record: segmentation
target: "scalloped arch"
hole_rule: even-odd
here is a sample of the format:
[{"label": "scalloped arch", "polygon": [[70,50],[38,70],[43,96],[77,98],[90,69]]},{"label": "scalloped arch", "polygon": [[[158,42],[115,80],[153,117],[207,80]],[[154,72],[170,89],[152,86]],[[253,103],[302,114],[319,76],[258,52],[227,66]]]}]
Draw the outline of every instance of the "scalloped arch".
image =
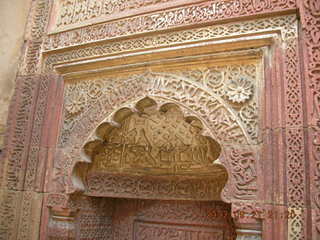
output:
[{"label": "scalloped arch", "polygon": [[[160,104],[170,102],[179,105],[185,116],[195,116],[203,122],[204,126],[204,135],[208,135],[217,141],[223,147],[224,145],[241,144],[248,145],[250,141],[241,123],[233,112],[222,99],[203,87],[182,77],[169,74],[147,72],[143,74],[133,76],[125,82],[116,81],[105,86],[101,81],[93,83],[93,84],[103,88],[105,92],[97,101],[95,106],[90,106],[90,108],[84,112],[74,125],[69,139],[67,145],[72,145],[73,148],[64,152],[68,159],[70,159],[66,170],[69,177],[68,183],[68,191],[72,192],[82,187],[77,180],[75,186],[71,183],[72,174],[72,170],[76,164],[80,160],[81,152],[84,143],[91,140],[92,130],[105,121],[109,121],[111,117],[118,110],[122,108],[127,108],[132,109],[134,103],[147,96],[149,96]],[[231,174],[228,163],[223,160],[223,164],[228,170],[229,175]],[[229,188],[230,182],[228,179],[225,189]],[[224,200],[228,198],[226,191],[223,195]],[[115,124],[113,120],[109,122]],[[80,179],[78,175],[75,179]]]}]

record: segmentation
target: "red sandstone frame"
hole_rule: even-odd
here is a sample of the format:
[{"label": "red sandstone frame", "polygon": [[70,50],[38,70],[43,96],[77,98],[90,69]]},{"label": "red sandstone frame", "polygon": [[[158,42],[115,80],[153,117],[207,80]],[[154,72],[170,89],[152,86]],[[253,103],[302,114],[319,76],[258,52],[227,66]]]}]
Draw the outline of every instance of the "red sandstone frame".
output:
[{"label": "red sandstone frame", "polygon": [[[265,63],[264,74],[265,80],[262,129],[263,147],[261,155],[257,156],[246,149],[229,150],[229,165],[225,164],[229,175],[234,174],[230,163],[239,161],[253,155],[258,173],[256,181],[256,197],[237,198],[235,192],[238,182],[229,182],[225,190],[225,197],[231,204],[239,239],[259,239],[262,226],[262,239],[318,239],[320,235],[320,138],[319,134],[320,48],[320,6],[317,0],[297,1],[236,1],[202,2],[161,11],[135,16],[74,30],[47,35],[46,30],[49,21],[50,1],[41,0],[34,1],[30,16],[30,22],[26,35],[26,48],[16,82],[16,90],[10,106],[5,150],[1,162],[1,228],[0,236],[4,239],[39,239],[45,239],[49,236],[64,239],[74,239],[78,234],[73,223],[78,209],[83,209],[96,204],[89,199],[78,202],[66,193],[72,192],[71,173],[76,159],[65,159],[59,145],[63,118],[64,80],[81,76],[82,69],[88,71],[100,68],[106,68],[119,65],[117,55],[129,62],[143,61],[156,52],[160,58],[163,50],[176,55],[174,48],[180,45],[184,50],[183,54],[191,56],[195,48],[197,54],[217,51],[220,47],[227,46],[224,50],[248,48],[268,47],[270,55],[263,54]],[[250,212],[260,210],[281,211],[294,210],[296,215],[293,219],[269,218],[256,219],[248,218],[236,218],[238,211]],[[75,141],[83,141],[85,136],[96,127],[95,122],[89,123],[97,116],[92,113],[77,126],[78,131],[71,138]],[[290,13],[301,16],[301,23],[294,17],[287,22],[278,20]],[[48,229],[49,213],[48,207],[52,208],[57,216]],[[248,29],[242,28],[232,32],[236,25],[252,21]],[[77,156],[78,150],[73,147],[67,146],[69,152]],[[112,31],[101,32],[107,25]],[[67,224],[59,224],[60,219],[67,220]],[[232,39],[229,44],[219,40]],[[99,61],[89,60],[98,57]],[[71,146],[76,146],[75,142],[71,142]],[[144,32],[147,36],[139,37]],[[30,225],[31,218],[35,224]],[[42,212],[38,207],[42,204]]]}]

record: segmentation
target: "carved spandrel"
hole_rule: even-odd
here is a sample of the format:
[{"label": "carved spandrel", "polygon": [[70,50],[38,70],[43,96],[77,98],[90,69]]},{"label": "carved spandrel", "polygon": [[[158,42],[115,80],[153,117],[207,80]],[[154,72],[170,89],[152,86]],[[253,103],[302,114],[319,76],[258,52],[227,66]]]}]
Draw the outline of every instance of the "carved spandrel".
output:
[{"label": "carved spandrel", "polygon": [[[97,103],[100,103],[99,112],[107,114],[111,109],[120,108],[125,99],[135,98],[142,95],[157,96],[175,101],[188,108],[195,113],[205,121],[209,123],[214,138],[221,142],[226,143],[245,144],[249,142],[257,142],[259,134],[258,127],[258,117],[259,107],[256,93],[258,90],[259,79],[256,79],[258,64],[235,65],[215,67],[208,69],[186,71],[167,73],[147,73],[139,74],[128,77],[121,77],[101,79],[92,79],[92,81],[83,81],[71,82],[66,86],[65,119],[64,130],[60,139],[66,139],[69,131],[74,131],[78,121],[82,119],[89,112],[95,111],[96,107],[91,110],[92,105],[98,107]],[[237,89],[240,95],[244,92],[246,97],[245,99],[237,98],[241,103],[233,102],[229,100],[228,96],[234,97],[233,93],[227,91],[228,82],[237,80],[239,76],[240,75],[246,83],[247,89]],[[90,94],[92,91],[94,95]]]}]

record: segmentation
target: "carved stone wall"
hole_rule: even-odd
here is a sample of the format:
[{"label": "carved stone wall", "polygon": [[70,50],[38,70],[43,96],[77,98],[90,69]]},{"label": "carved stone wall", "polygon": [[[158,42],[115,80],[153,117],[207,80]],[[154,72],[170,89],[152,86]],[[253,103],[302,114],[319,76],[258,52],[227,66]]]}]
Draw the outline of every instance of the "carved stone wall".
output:
[{"label": "carved stone wall", "polygon": [[210,202],[200,202],[186,201],[187,202],[176,201],[134,200],[118,199],[116,203],[113,220],[114,231],[113,235],[115,240],[128,239],[132,236],[136,239],[154,239],[156,240],[169,239],[234,239],[234,230],[231,221],[230,208],[225,204]]},{"label": "carved stone wall", "polygon": [[[90,165],[90,160],[83,152],[84,144],[96,139],[94,131],[103,121],[118,126],[114,118],[118,109],[127,108],[136,113],[135,104],[147,96],[155,100],[161,106],[169,102],[178,105],[186,119],[194,115],[203,125],[203,135],[218,142],[222,149],[219,161],[225,168],[229,177],[221,196],[223,200],[231,203],[232,216],[239,239],[319,239],[319,133],[319,98],[318,94],[319,62],[319,4],[317,0],[297,1],[290,0],[242,1],[235,0],[221,1],[162,1],[34,0],[30,11],[22,57],[15,86],[15,91],[10,107],[4,152],[1,157],[0,168],[1,193],[0,198],[0,239],[108,239],[114,227],[110,221],[110,214],[101,212],[105,205],[113,206],[112,200],[96,203],[95,198],[82,196],[78,192],[85,188],[82,172],[73,170],[79,165]],[[143,191],[135,186],[141,176],[132,180],[124,176],[116,189],[142,192],[146,196],[151,194],[147,187]],[[132,229],[146,229],[146,234],[159,234],[159,225],[139,219]],[[187,234],[184,227],[161,224],[162,228],[173,234]],[[199,233],[212,230],[195,225],[193,230]],[[108,179],[101,177],[102,183]]]}]

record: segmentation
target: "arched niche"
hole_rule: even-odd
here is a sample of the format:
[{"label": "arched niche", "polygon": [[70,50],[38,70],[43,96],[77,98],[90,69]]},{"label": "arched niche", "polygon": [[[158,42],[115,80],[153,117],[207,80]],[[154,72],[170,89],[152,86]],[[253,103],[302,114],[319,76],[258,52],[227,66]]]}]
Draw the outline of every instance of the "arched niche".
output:
[{"label": "arched niche", "polygon": [[93,196],[167,200],[171,199],[180,200],[221,200],[220,194],[228,179],[227,172],[218,159],[222,154],[221,145],[211,137],[204,134],[207,130],[205,126],[200,119],[194,116],[186,116],[178,105],[168,102],[159,104],[152,98],[146,97],[135,103],[133,108],[121,108],[114,113],[111,120],[102,122],[95,130],[87,142],[83,145],[82,160],[75,165],[72,175],[72,184],[86,195]]}]

